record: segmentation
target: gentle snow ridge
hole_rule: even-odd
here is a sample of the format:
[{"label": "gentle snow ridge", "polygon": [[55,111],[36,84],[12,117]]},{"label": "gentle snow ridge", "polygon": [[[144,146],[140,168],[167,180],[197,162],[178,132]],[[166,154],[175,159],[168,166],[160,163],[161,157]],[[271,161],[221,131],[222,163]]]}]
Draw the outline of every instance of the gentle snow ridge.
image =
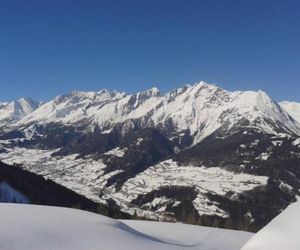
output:
[{"label": "gentle snow ridge", "polygon": [[155,249],[166,250],[186,249],[197,250],[239,250],[242,245],[253,235],[249,233],[229,230],[179,224],[139,221],[118,221],[96,214],[79,210],[54,207],[13,204],[1,203],[0,206],[0,250],[7,250],[97,250],[101,249],[106,250],[117,250],[121,249],[128,250],[151,250]]},{"label": "gentle snow ridge", "polygon": [[251,238],[241,250],[299,250],[300,248],[299,232],[300,228],[300,218],[299,214],[300,208],[300,201],[295,202],[297,203],[292,204],[266,226]]}]

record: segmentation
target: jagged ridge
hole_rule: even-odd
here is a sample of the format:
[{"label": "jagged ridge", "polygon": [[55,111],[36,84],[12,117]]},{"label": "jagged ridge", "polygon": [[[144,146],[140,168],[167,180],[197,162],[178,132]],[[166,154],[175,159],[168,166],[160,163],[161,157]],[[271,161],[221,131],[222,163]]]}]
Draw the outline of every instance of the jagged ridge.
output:
[{"label": "jagged ridge", "polygon": [[[192,85],[188,85],[170,92],[162,96],[156,87],[133,95],[129,95],[115,91],[111,92],[104,90],[97,92],[87,92],[73,91],[67,95],[59,96],[52,100],[41,105],[32,105],[26,108],[14,110],[11,120],[18,121],[17,126],[28,126],[34,123],[44,124],[55,123],[60,123],[75,126],[79,126],[91,131],[96,127],[104,133],[111,131],[117,124],[124,123],[128,125],[128,121],[133,121],[141,127],[160,127],[168,133],[186,131],[194,138],[193,143],[199,142],[217,130],[225,133],[237,126],[253,126],[269,133],[280,132],[299,134],[300,126],[294,119],[265,93],[261,91],[240,91],[230,92],[213,85],[202,82]],[[0,117],[5,115],[4,109],[0,109]],[[20,105],[19,101],[13,105]]]}]

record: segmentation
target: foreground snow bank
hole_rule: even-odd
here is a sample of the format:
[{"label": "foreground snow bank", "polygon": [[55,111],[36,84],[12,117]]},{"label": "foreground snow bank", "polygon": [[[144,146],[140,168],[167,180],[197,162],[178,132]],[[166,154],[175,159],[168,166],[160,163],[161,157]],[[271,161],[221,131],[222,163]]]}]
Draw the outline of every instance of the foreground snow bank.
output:
[{"label": "foreground snow bank", "polygon": [[299,229],[300,231],[300,215],[299,217],[300,209],[300,200],[290,206],[274,219],[270,223],[251,238],[245,245],[241,250],[299,250],[300,248]]},{"label": "foreground snow bank", "polygon": [[[207,227],[197,226],[179,223],[168,223],[145,221],[128,220],[123,222],[138,231],[154,237],[158,238],[164,242],[182,247],[178,249],[224,250],[239,250],[252,235],[253,234],[245,232]],[[171,246],[170,249],[177,249]]]},{"label": "foreground snow bank", "polygon": [[227,230],[177,224],[155,222],[137,221],[118,221],[96,214],[78,210],[72,209],[52,207],[2,203],[0,206],[0,250],[7,250],[88,250],[105,249],[114,250],[120,249],[141,250],[139,249],[148,250],[153,249],[166,250],[187,249],[200,250],[204,249],[217,250],[238,250],[252,235],[249,233]]}]

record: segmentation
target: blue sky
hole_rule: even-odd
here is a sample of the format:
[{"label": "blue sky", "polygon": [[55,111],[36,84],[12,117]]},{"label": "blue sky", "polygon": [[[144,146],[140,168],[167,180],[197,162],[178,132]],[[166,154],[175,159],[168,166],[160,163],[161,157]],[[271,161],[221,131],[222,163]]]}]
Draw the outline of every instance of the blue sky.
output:
[{"label": "blue sky", "polygon": [[177,87],[202,80],[214,83],[228,90],[263,89],[276,100],[289,100],[300,101],[300,1],[284,0],[218,0],[121,0],[117,1],[113,0],[0,0],[0,100],[4,101],[16,99],[24,96],[42,100],[47,100],[57,95],[74,90],[87,90],[114,89],[130,93],[156,86],[164,92]]}]

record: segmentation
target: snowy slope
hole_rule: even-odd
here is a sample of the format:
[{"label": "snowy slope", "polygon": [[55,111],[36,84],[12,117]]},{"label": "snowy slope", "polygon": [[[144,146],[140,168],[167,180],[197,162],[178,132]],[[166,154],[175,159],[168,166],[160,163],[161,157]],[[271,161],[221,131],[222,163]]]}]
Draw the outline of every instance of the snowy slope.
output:
[{"label": "snowy slope", "polygon": [[149,221],[127,220],[122,220],[122,222],[133,228],[138,231],[159,239],[169,243],[186,246],[185,248],[189,249],[188,246],[192,249],[194,248],[196,249],[225,250],[229,250],[240,249],[244,242],[248,240],[252,235],[251,233],[247,233],[240,231],[228,230],[220,229],[198,226],[190,225],[179,223],[166,223]]},{"label": "snowy slope", "polygon": [[300,219],[299,215],[300,207],[300,203],[299,201],[291,205],[278,216],[274,219],[265,227],[251,238],[242,249],[243,250],[291,250],[299,250],[300,248],[299,232],[300,228]]},{"label": "snowy slope", "polygon": [[294,119],[300,123],[300,103],[285,101],[279,103],[281,107],[283,107]]},{"label": "snowy slope", "polygon": [[39,107],[40,103],[28,98],[21,98],[19,100],[7,103],[0,103],[0,122],[5,124],[4,125],[12,123],[17,121],[29,114]]},{"label": "snowy slope", "polygon": [[223,250],[238,250],[253,234],[229,230],[209,228],[176,224],[155,223],[143,221],[119,221],[95,214],[78,210],[54,207],[38,206],[14,204],[0,204],[0,250],[17,250],[21,249],[30,250],[90,250],[106,249],[115,250],[119,249],[138,250],[142,249],[146,250],[155,249],[165,250],[188,249],[194,250],[198,249]]}]

